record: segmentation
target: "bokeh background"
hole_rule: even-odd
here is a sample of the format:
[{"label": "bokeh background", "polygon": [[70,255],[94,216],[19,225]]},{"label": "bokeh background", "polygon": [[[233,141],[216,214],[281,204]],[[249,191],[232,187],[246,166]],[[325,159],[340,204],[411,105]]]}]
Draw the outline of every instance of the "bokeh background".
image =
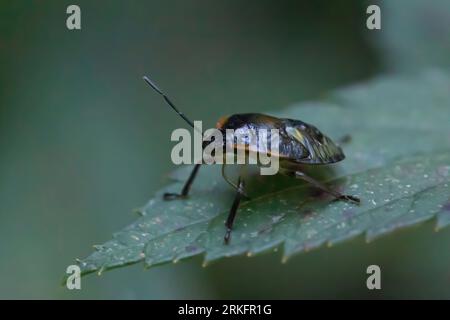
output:
[{"label": "bokeh background", "polygon": [[[286,264],[280,264],[280,252],[252,258],[236,257],[202,268],[200,258],[144,271],[142,264],[84,278],[81,291],[69,291],[59,284],[68,264],[91,253],[93,244],[107,241],[112,234],[135,219],[131,209],[143,205],[168,179],[168,175],[174,168],[170,160],[170,132],[183,124],[140,79],[143,74],[151,74],[192,119],[203,119],[209,127],[222,115],[243,112],[258,112],[279,110],[295,102],[318,98],[329,90],[387,73],[413,73],[425,67],[446,68],[450,66],[450,4],[446,0],[380,1],[382,13],[382,31],[366,30],[366,7],[378,1],[345,0],[331,1],[216,0],[168,1],[12,1],[0,0],[0,298],[128,299],[211,298],[450,298],[450,229],[435,234],[432,222],[395,233],[369,244],[359,238],[333,248],[325,248],[297,256]],[[366,267],[376,263],[382,267],[382,290],[374,292],[366,289]],[[82,14],[82,31],[69,31],[66,27],[66,9],[69,4],[79,4]]]}]

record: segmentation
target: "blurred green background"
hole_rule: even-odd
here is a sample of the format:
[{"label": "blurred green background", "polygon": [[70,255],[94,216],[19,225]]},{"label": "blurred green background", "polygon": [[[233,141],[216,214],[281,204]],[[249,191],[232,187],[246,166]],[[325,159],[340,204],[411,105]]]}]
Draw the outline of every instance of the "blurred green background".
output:
[{"label": "blurred green background", "polygon": [[[144,271],[141,264],[105,273],[102,277],[90,276],[83,279],[81,291],[69,291],[60,285],[62,275],[75,256],[84,257],[91,252],[93,244],[107,241],[112,234],[135,219],[131,209],[141,206],[165,183],[174,167],[170,160],[170,132],[184,125],[140,79],[143,74],[150,74],[191,118],[205,121],[211,127],[221,115],[243,112],[275,111],[295,102],[317,98],[334,88],[371,78],[379,73],[406,72],[429,66],[444,68],[450,66],[450,17],[448,0],[382,2],[382,31],[368,31],[365,26],[367,5],[376,2],[352,1],[205,1],[10,1],[0,0],[0,298],[122,298],[126,299],[209,298],[450,298],[450,229],[435,234],[432,223],[397,232],[370,244],[359,238],[330,249],[325,248],[295,257],[286,264],[280,264],[280,252],[253,258],[235,257],[202,269],[201,258]],[[366,289],[366,267],[377,263],[382,269],[382,290],[374,292]],[[82,31],[69,31],[66,27],[66,9],[69,4],[79,4],[82,14]]]}]

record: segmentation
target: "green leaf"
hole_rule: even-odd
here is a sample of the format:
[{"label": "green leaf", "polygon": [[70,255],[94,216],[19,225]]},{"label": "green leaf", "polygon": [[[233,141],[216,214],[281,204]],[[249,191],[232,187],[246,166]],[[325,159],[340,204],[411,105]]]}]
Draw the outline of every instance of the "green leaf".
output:
[{"label": "green leaf", "polygon": [[253,255],[282,246],[285,260],[297,253],[315,248],[324,244],[332,245],[362,234],[369,240],[397,229],[436,217],[436,228],[442,228],[450,223],[450,77],[432,70],[416,78],[386,77],[338,91],[323,101],[297,104],[275,115],[300,119],[316,125],[335,139],[350,133],[352,141],[343,147],[348,158],[339,164],[325,167],[310,167],[307,172],[345,193],[356,195],[363,199],[360,206],[337,201],[294,179],[279,176],[269,177],[254,175],[246,178],[251,200],[244,202],[238,212],[230,244],[223,245],[224,223],[235,193],[222,179],[219,166],[203,166],[187,200],[162,201],[162,192],[179,190],[191,168],[182,168],[172,175],[175,182],[162,190],[140,210],[142,216],[129,226],[114,235],[113,239],[100,246],[87,258],[79,262],[83,273],[98,272],[142,261],[148,266],[179,260],[203,253],[205,263],[222,258],[242,254]]}]

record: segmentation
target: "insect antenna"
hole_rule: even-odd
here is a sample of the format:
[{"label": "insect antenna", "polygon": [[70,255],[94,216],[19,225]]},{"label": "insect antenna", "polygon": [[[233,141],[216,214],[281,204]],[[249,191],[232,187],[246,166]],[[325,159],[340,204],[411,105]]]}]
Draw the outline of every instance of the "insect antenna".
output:
[{"label": "insect antenna", "polygon": [[160,94],[171,108],[189,124],[192,128],[196,129],[192,121],[189,120],[182,112],[177,109],[173,103],[165,93],[149,78],[147,76],[143,76],[143,80],[153,88],[156,92]]}]

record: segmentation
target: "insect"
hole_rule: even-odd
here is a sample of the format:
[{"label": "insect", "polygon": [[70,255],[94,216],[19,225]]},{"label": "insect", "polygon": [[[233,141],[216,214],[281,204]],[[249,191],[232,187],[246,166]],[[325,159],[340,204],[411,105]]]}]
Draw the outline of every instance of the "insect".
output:
[{"label": "insect", "polygon": [[[338,191],[330,188],[301,171],[303,165],[320,165],[336,163],[343,160],[345,156],[341,148],[314,126],[299,120],[287,119],[282,119],[262,114],[249,113],[247,114],[237,114],[227,117],[222,117],[217,123],[216,128],[222,132],[227,129],[240,130],[279,129],[279,148],[277,157],[279,157],[280,173],[295,178],[303,180],[326,193],[332,195],[337,199],[360,204],[360,199],[354,196],[342,194]],[[226,231],[224,238],[225,245],[229,243],[234,222],[241,200],[248,197],[245,192],[245,184],[243,179],[240,175],[236,185],[225,176],[225,164],[222,164],[222,174],[224,178],[236,191],[236,195],[225,223]],[[170,200],[182,198],[186,198],[198,172],[201,164],[195,164],[191,173],[184,185],[180,193],[165,193],[163,196],[165,200]],[[166,94],[151,80],[146,75],[142,78],[158,93],[162,96],[168,105],[194,129],[194,124],[181,112],[175,106]],[[250,142],[232,146],[235,153],[239,148],[243,148],[247,151],[258,147]]]}]

